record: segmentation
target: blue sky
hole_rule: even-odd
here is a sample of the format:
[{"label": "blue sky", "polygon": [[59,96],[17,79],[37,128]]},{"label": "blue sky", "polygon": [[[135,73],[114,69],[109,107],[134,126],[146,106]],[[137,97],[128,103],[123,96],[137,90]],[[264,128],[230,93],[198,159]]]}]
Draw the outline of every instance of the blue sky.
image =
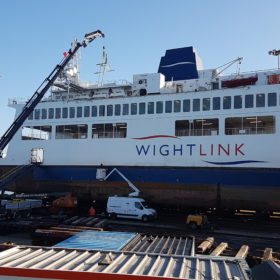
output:
[{"label": "blue sky", "polygon": [[[125,79],[131,81],[133,74],[157,72],[159,61],[166,49],[188,46],[194,46],[201,57],[205,68],[215,68],[230,61],[239,56],[244,58],[240,71],[246,71],[273,68],[277,67],[277,59],[267,54],[270,49],[280,49],[279,34],[279,22],[280,0],[174,0],[69,0],[0,0],[0,36],[1,40],[0,49],[0,134],[2,135],[11,123],[14,117],[14,109],[7,107],[8,98],[19,97],[30,97],[49,73],[62,58],[62,53],[68,50],[74,37],[82,40],[84,34],[99,29],[105,33],[106,39],[97,39],[87,48],[82,50],[81,67],[81,78],[93,82],[98,78],[94,74],[98,68],[94,65],[100,61],[103,44],[106,47],[111,64],[115,71],[108,74],[104,79],[109,80]],[[232,73],[237,69],[233,66]]]}]

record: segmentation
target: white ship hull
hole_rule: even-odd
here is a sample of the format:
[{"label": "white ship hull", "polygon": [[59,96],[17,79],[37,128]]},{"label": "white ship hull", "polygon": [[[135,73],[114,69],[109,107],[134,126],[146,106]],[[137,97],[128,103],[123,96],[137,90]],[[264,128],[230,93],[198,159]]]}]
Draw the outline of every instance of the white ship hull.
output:
[{"label": "white ship hull", "polygon": [[[174,81],[166,81],[161,73],[154,74],[136,75],[130,89],[128,85],[113,88],[87,89],[88,94],[76,97],[65,92],[58,92],[42,102],[37,106],[32,117],[27,120],[9,144],[6,157],[0,160],[0,169],[29,164],[33,156],[32,151],[40,151],[40,166],[36,167],[26,182],[18,182],[16,187],[19,191],[74,190],[83,195],[99,196],[105,199],[109,192],[124,193],[125,187],[119,178],[112,176],[111,182],[101,183],[95,179],[96,169],[102,166],[109,169],[119,167],[131,181],[141,185],[144,194],[153,202],[183,206],[195,206],[216,207],[218,203],[231,208],[280,209],[280,146],[280,82],[268,83],[270,77],[280,75],[280,71],[256,72],[253,79],[245,75],[243,79],[213,78],[214,72],[200,71],[197,78]],[[20,113],[24,104],[15,101],[10,104]],[[236,83],[247,83],[237,87]],[[214,107],[218,100],[219,108]]]}]

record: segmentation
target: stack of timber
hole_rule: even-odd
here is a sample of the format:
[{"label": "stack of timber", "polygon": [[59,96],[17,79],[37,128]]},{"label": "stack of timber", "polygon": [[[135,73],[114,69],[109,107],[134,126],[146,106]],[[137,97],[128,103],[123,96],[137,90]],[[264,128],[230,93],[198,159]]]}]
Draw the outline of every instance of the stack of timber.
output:
[{"label": "stack of timber", "polygon": [[75,216],[66,220],[61,224],[48,228],[39,228],[35,230],[32,234],[32,245],[44,245],[49,246],[55,244],[72,236],[83,231],[90,230],[99,231],[103,231],[104,226],[108,224],[106,219],[102,219],[95,217],[83,217]]},{"label": "stack of timber", "polygon": [[204,254],[214,256],[230,256],[234,257],[238,259],[244,259],[248,256],[249,250],[249,246],[245,245],[241,245],[241,246],[238,251],[230,248],[229,247],[227,242],[221,242],[218,244],[215,243],[215,241],[214,237],[207,237],[207,238],[203,240],[197,245],[195,250],[197,255],[202,254]]}]

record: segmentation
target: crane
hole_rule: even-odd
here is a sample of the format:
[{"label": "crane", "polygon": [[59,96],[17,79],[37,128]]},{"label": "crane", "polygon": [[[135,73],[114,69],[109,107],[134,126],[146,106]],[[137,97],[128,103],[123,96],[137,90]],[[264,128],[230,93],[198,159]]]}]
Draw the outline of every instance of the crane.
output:
[{"label": "crane", "polygon": [[215,77],[217,77],[223,72],[230,67],[235,63],[241,64],[241,63],[243,59],[242,57],[239,57],[227,63],[216,68],[217,71],[219,68],[223,68],[215,74]]},{"label": "crane", "polygon": [[44,95],[49,89],[53,84],[59,75],[80,48],[81,47],[87,47],[88,44],[98,37],[106,37],[99,29],[90,33],[85,34],[84,38],[82,42],[77,42],[73,50],[71,48],[68,53],[61,62],[57,65],[46,79],[42,83],[25,105],[22,111],[16,119],[11,125],[0,139],[0,158],[3,157],[3,151],[7,145],[11,140],[18,130],[22,125],[29,115],[34,109],[39,102],[40,102]]},{"label": "crane", "polygon": [[140,191],[127,177],[116,168],[115,168],[109,172],[107,176],[104,177],[104,170],[106,169],[98,169],[97,172],[98,173],[96,177],[96,178],[101,181],[105,181],[115,172],[117,172],[128,184],[130,188],[134,190],[135,191],[131,193],[127,196],[134,197],[136,197],[140,195]]}]

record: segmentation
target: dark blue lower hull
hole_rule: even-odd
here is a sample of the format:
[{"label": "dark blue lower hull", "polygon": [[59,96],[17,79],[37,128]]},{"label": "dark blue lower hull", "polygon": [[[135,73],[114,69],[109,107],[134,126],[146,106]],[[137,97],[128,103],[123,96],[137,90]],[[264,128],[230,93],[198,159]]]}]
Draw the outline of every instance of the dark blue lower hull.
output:
[{"label": "dark blue lower hull", "polygon": [[[238,169],[216,168],[173,168],[151,167],[119,167],[118,170],[122,172],[128,179],[134,182],[167,183],[179,183],[202,184],[220,184],[227,185],[258,186],[280,186],[280,169]],[[34,180],[40,180],[65,181],[96,181],[96,167],[66,167],[50,166],[48,167],[39,167],[34,170]],[[118,181],[122,180],[118,174],[112,174],[108,180],[109,181]],[[109,172],[112,168],[108,167]]]},{"label": "dark blue lower hull", "polygon": [[[142,196],[154,205],[157,204],[167,207],[174,207],[186,208],[190,207],[201,208],[216,207],[235,209],[274,210],[280,211],[280,170],[272,169],[250,169],[208,168],[190,168],[136,167],[118,167],[119,170],[142,191]],[[19,192],[31,193],[54,192],[71,192],[82,199],[97,199],[104,202],[111,195],[126,195],[132,191],[127,184],[117,173],[113,173],[107,181],[101,182],[96,179],[96,171],[98,167],[81,167],[73,166],[69,167],[51,166],[37,166],[27,178],[16,183],[16,190]],[[109,171],[114,167],[106,167]]]}]

